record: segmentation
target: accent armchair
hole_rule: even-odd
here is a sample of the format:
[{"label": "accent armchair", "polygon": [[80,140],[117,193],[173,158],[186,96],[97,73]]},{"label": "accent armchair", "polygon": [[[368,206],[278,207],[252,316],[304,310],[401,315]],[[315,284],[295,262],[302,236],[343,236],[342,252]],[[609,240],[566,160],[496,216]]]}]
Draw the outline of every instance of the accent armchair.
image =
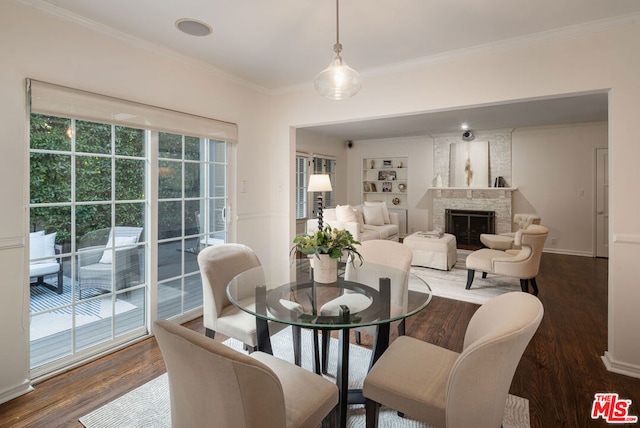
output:
[{"label": "accent armchair", "polygon": [[515,371],[526,348],[541,322],[543,315],[543,307],[540,301],[532,295],[517,292],[504,294],[488,301],[477,310],[468,324],[461,353],[456,352],[406,336],[398,337],[375,364],[364,380],[363,393],[365,398],[367,428],[377,427],[378,411],[381,404],[403,413],[408,417],[422,421],[434,426],[452,428],[489,428],[500,427],[503,421],[506,400]]},{"label": "accent armchair", "polygon": [[338,402],[338,389],[336,385],[320,376],[265,353],[255,352],[248,356],[172,322],[158,319],[154,324],[154,332],[164,359],[168,374],[171,408],[171,426],[184,428],[213,426],[223,428],[249,427],[272,428],[314,428],[325,422],[327,415],[335,416],[335,408]]},{"label": "accent armchair", "polygon": [[514,244],[522,248],[503,251],[488,249],[483,249],[475,251],[468,255],[466,259],[466,266],[468,270],[466,289],[471,287],[477,269],[483,272],[482,278],[486,278],[488,273],[519,278],[523,292],[528,292],[528,284],[531,283],[534,293],[538,295],[538,289],[535,277],[538,275],[542,252],[548,235],[548,229],[540,225],[531,225],[526,229],[516,232]]},{"label": "accent armchair", "polygon": [[516,228],[516,232],[512,232],[497,234],[480,234],[480,240],[487,248],[498,250],[506,250],[514,248],[515,235],[518,230],[525,230],[530,226],[535,224],[539,225],[541,220],[539,216],[534,214],[514,214],[514,220],[513,222]]}]

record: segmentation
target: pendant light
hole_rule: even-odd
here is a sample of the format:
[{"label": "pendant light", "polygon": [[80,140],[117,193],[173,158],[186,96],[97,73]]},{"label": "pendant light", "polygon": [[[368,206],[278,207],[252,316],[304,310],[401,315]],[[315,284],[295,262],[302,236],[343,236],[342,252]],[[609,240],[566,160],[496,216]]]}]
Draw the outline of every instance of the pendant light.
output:
[{"label": "pendant light", "polygon": [[336,43],[334,47],[335,56],[328,67],[317,75],[314,85],[319,94],[330,99],[339,100],[354,96],[360,89],[362,84],[362,80],[358,72],[347,65],[341,57],[342,46],[339,41],[339,0],[336,0]]}]

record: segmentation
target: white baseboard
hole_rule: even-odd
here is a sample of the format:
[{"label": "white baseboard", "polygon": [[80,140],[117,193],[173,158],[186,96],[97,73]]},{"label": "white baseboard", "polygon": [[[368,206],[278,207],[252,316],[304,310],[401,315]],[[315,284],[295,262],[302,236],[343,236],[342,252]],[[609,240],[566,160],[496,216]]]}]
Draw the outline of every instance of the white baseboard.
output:
[{"label": "white baseboard", "polygon": [[0,393],[0,404],[11,400],[29,392],[35,389],[31,385],[29,381],[25,379],[21,384],[10,388],[5,390]]},{"label": "white baseboard", "polygon": [[544,248],[542,253],[548,253],[565,255],[569,255],[587,257],[595,257],[595,254],[591,252],[581,251],[577,251],[562,249]]},{"label": "white baseboard", "polygon": [[605,354],[601,358],[604,364],[608,371],[615,373],[624,375],[640,379],[640,366],[617,362],[613,360],[609,352],[605,351]]}]

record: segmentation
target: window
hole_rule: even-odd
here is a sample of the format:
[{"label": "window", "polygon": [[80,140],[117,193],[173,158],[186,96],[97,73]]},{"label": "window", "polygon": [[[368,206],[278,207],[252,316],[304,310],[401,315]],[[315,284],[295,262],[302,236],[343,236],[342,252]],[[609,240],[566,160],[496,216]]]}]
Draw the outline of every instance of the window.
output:
[{"label": "window", "polygon": [[30,190],[31,376],[36,378],[133,340],[148,333],[147,320],[185,316],[202,306],[202,286],[197,264],[197,252],[205,246],[226,242],[229,233],[226,220],[228,206],[227,178],[229,173],[228,153],[238,133],[235,125],[40,82],[27,80],[30,98]]},{"label": "window", "polygon": [[296,188],[295,186],[296,204],[295,209],[296,215],[296,219],[303,219],[307,217],[307,166],[308,161],[306,155],[296,155]]}]

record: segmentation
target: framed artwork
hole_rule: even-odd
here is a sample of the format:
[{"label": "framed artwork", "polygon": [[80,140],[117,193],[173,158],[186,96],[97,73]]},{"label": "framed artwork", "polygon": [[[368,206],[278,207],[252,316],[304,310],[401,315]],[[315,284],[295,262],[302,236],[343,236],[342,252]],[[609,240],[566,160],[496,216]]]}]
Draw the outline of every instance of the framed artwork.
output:
[{"label": "framed artwork", "polygon": [[396,171],[382,170],[378,172],[378,180],[381,181],[387,181],[396,180]]},{"label": "framed artwork", "polygon": [[392,183],[390,182],[383,182],[382,185],[382,192],[392,192]]},{"label": "framed artwork", "polygon": [[392,160],[383,160],[383,167],[393,167],[392,162]]}]

